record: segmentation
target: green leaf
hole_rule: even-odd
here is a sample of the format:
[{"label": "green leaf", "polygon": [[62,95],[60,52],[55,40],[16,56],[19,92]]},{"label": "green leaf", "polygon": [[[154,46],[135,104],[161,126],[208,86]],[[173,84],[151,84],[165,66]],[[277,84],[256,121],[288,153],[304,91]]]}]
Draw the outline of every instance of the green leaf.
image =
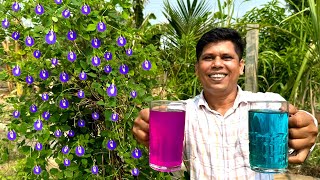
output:
[{"label": "green leaf", "polygon": [[94,78],[98,76],[96,74],[91,72],[92,73],[88,73],[88,76],[94,77]]},{"label": "green leaf", "polygon": [[86,31],[92,31],[96,30],[96,24],[89,24],[86,29]]},{"label": "green leaf", "polygon": [[73,172],[68,170],[67,170],[65,171],[64,172],[65,176],[71,178],[73,177]]},{"label": "green leaf", "polygon": [[54,22],[58,22],[58,18],[56,17],[52,17],[52,19]]},{"label": "green leaf", "polygon": [[50,173],[52,174],[56,174],[60,171],[59,170],[55,168],[51,168],[53,169],[50,169]]},{"label": "green leaf", "polygon": [[96,103],[99,105],[104,105],[105,104],[103,100],[101,100]]},{"label": "green leaf", "polygon": [[97,89],[101,87],[101,84],[96,82],[93,82],[91,86],[92,88]]},{"label": "green leaf", "polygon": [[81,160],[82,164],[87,165],[87,161],[88,163],[87,159],[83,159]]},{"label": "green leaf", "polygon": [[87,61],[80,61],[80,64],[83,69],[88,69],[89,65],[85,62]]}]

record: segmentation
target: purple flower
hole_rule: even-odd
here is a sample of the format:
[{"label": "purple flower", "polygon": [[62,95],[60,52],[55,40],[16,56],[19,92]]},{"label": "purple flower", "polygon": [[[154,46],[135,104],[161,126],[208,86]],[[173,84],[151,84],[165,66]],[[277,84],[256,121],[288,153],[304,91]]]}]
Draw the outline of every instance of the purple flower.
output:
[{"label": "purple flower", "polygon": [[98,174],[99,170],[97,165],[93,165],[95,166],[92,166],[91,170],[92,174],[96,174],[94,175]]},{"label": "purple flower", "polygon": [[82,71],[79,75],[80,80],[86,80],[87,78],[87,74],[86,73]]},{"label": "purple flower", "polygon": [[111,52],[107,52],[104,54],[104,58],[109,61],[110,60],[112,60],[112,56],[113,57]]},{"label": "purple flower", "polygon": [[69,18],[70,17],[70,13],[69,9],[66,9],[62,11],[62,16],[65,18]]},{"label": "purple flower", "polygon": [[27,36],[25,40],[26,47],[27,46],[29,46],[30,47],[34,45],[34,41],[33,37],[29,36]]},{"label": "purple flower", "polygon": [[75,151],[76,155],[80,157],[84,155],[85,151],[85,149],[81,146],[80,145],[76,147]]},{"label": "purple flower", "polygon": [[128,74],[129,70],[129,67],[125,64],[124,64],[119,67],[119,71],[120,73],[125,75]]},{"label": "purple flower", "polygon": [[85,127],[85,121],[81,119],[77,121],[79,122],[77,123],[79,127]]},{"label": "purple flower", "polygon": [[49,76],[49,72],[46,70],[41,70],[39,74],[40,78],[44,80],[46,80]]},{"label": "purple flower", "polygon": [[148,60],[144,60],[146,61],[142,62],[142,65],[141,65],[143,69],[148,71],[149,70],[151,69],[152,65],[150,61]]},{"label": "purple flower", "polygon": [[52,58],[51,61],[52,65],[54,66],[58,65],[58,59],[56,58]]},{"label": "purple flower", "polygon": [[41,57],[41,53],[40,50],[36,50],[33,52],[33,56],[38,59]]},{"label": "purple flower", "polygon": [[42,15],[44,13],[44,9],[42,5],[38,4],[35,8],[35,13],[39,15]]},{"label": "purple flower", "polygon": [[113,140],[109,140],[107,144],[107,148],[110,150],[114,150],[117,146],[116,142]]},{"label": "purple flower", "polygon": [[59,108],[66,109],[69,107],[69,103],[67,99],[63,98],[64,99],[60,100],[59,106],[61,107]]},{"label": "purple flower", "polygon": [[20,10],[20,6],[18,2],[14,2],[12,5],[12,10],[16,12]]},{"label": "purple flower", "polygon": [[70,62],[74,62],[75,61],[77,57],[75,53],[71,51],[69,52],[67,57]]},{"label": "purple flower", "polygon": [[12,70],[12,74],[15,76],[20,76],[21,74],[21,70],[19,66],[17,65],[18,66],[14,66],[14,68]]},{"label": "purple flower", "polygon": [[42,100],[44,101],[48,101],[49,100],[49,96],[48,93],[43,93],[42,96]]},{"label": "purple flower", "polygon": [[113,113],[110,118],[112,121],[117,121],[119,117],[117,113]]},{"label": "purple flower", "polygon": [[41,174],[41,170],[42,171],[40,166],[37,166],[37,165],[33,168],[33,172],[36,176],[37,175]]},{"label": "purple flower", "polygon": [[20,112],[17,110],[15,110],[15,112],[14,110],[12,114],[14,118],[19,118],[20,116]]},{"label": "purple flower", "polygon": [[91,10],[90,6],[85,4],[81,7],[81,10],[82,14],[86,15],[90,14]]},{"label": "purple flower", "polygon": [[68,154],[70,150],[71,149],[67,146],[63,146],[65,147],[62,147],[61,152],[64,154]]},{"label": "purple flower", "polygon": [[113,97],[117,95],[117,89],[115,85],[113,84],[112,84],[107,88],[107,92],[108,96]]},{"label": "purple flower", "polygon": [[59,78],[62,83],[64,83],[68,82],[69,78],[69,76],[66,72],[62,72],[62,74],[61,72]]},{"label": "purple flower", "polygon": [[117,39],[117,43],[119,47],[120,45],[122,47],[126,45],[126,41],[125,37],[121,36]]},{"label": "purple flower", "polygon": [[38,131],[43,129],[43,125],[42,121],[38,119],[38,120],[34,122],[34,129]]},{"label": "purple flower", "polygon": [[40,151],[43,149],[43,145],[41,143],[37,142],[35,145],[35,150]]},{"label": "purple flower", "polygon": [[62,136],[62,134],[61,130],[56,130],[54,134],[56,138],[57,137],[58,138]]},{"label": "purple flower", "polygon": [[138,176],[139,174],[139,169],[138,168],[134,168],[134,170],[133,168],[131,172],[133,176]]},{"label": "purple flower", "polygon": [[133,50],[130,48],[126,50],[126,54],[129,56],[131,56],[133,54]]},{"label": "purple flower", "polygon": [[137,93],[134,89],[133,92],[132,90],[130,94],[132,98],[136,98],[137,97]]},{"label": "purple flower", "polygon": [[75,134],[74,130],[69,130],[68,133],[69,138],[70,137],[74,137],[75,135]]},{"label": "purple flower", "polygon": [[85,94],[83,90],[79,90],[77,94],[78,98],[84,98],[85,96]]},{"label": "purple flower", "polygon": [[43,119],[48,120],[50,117],[51,116],[49,112],[47,111],[43,112],[42,115]]},{"label": "purple flower", "polygon": [[17,136],[15,131],[13,130],[12,130],[8,132],[7,137],[10,141],[14,141],[16,139],[16,135]]},{"label": "purple flower", "polygon": [[37,106],[34,104],[32,104],[29,109],[30,111],[30,112],[34,113],[37,112]]},{"label": "purple flower", "polygon": [[20,37],[20,33],[16,31],[14,32],[13,32],[11,36],[14,40],[18,40]]},{"label": "purple flower", "polygon": [[105,73],[109,74],[112,70],[112,69],[110,65],[106,65],[104,68]]},{"label": "purple flower", "polygon": [[77,33],[75,31],[71,30],[69,31],[68,32],[67,36],[68,40],[72,41],[76,40],[77,36]]},{"label": "purple flower", "polygon": [[6,17],[2,22],[2,27],[6,29],[7,28],[10,26],[10,23]]},{"label": "purple flower", "polygon": [[71,162],[69,159],[65,158],[64,161],[64,165],[66,166],[70,166]]},{"label": "purple flower", "polygon": [[101,62],[100,58],[96,56],[92,57],[91,61],[93,66],[99,66]]},{"label": "purple flower", "polygon": [[34,82],[34,78],[32,76],[28,75],[26,78],[26,83],[29,85],[33,83]]},{"label": "purple flower", "polygon": [[98,120],[99,118],[99,113],[95,112],[92,113],[92,117],[94,120]]},{"label": "purple flower", "polygon": [[99,22],[97,25],[97,30],[100,32],[104,32],[106,29],[106,24],[102,22]]},{"label": "purple flower", "polygon": [[54,0],[56,4],[61,4],[62,2],[62,0]]},{"label": "purple flower", "polygon": [[141,150],[136,148],[132,151],[132,156],[133,158],[138,159],[142,156]]},{"label": "purple flower", "polygon": [[48,44],[54,44],[55,43],[57,38],[56,39],[56,35],[54,31],[52,30],[50,30],[46,35],[45,39]]},{"label": "purple flower", "polygon": [[101,46],[101,42],[98,38],[94,38],[93,40],[92,38],[91,44],[93,48],[99,48]]}]

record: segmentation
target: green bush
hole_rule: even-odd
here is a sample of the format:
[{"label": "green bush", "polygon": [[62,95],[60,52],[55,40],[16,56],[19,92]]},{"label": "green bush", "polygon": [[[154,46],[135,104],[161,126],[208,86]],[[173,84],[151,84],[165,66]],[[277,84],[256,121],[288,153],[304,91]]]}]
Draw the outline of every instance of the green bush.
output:
[{"label": "green bush", "polygon": [[[7,0],[0,2],[0,17],[4,17],[1,21],[5,23],[5,18],[10,23],[10,27],[2,27],[0,31],[1,41],[7,36],[11,37],[9,41],[17,47],[10,46],[10,51],[0,56],[2,63],[6,63],[12,68],[12,72],[1,71],[2,79],[15,82],[18,96],[13,98],[8,98],[8,102],[21,114],[17,119],[13,117],[13,112],[4,112],[11,114],[11,122],[8,126],[9,131],[15,131],[18,137],[14,141],[22,154],[26,155],[25,166],[20,166],[23,176],[30,179],[43,178],[63,179],[67,178],[78,179],[133,179],[132,169],[138,168],[140,172],[139,177],[143,179],[149,179],[155,177],[164,179],[166,175],[162,173],[157,173],[149,168],[147,151],[135,141],[131,133],[133,121],[140,109],[147,106],[150,101],[154,99],[152,92],[159,84],[158,75],[162,67],[159,57],[158,47],[150,43],[154,41],[153,37],[157,30],[152,25],[146,28],[136,29],[134,25],[130,0],[115,0],[105,1],[93,0],[84,2],[73,0],[63,0],[61,5],[52,0],[34,1],[23,1]],[[117,89],[117,96],[112,96],[107,93],[108,88],[112,88],[113,84]],[[84,147],[85,152],[83,156],[76,155],[75,151],[79,145]],[[141,158],[132,158],[132,152],[136,149],[140,149],[142,153]],[[60,168],[50,168],[48,160],[51,156]],[[68,40],[67,33],[73,30],[77,35],[76,40]],[[147,71],[141,68],[147,59],[153,67]],[[117,145],[114,150],[108,149],[107,144],[109,140],[113,140]],[[100,22],[106,23],[106,30],[101,33],[97,28]],[[118,46],[117,41],[121,36],[127,40],[125,46]],[[91,9],[90,13],[86,15],[80,12],[84,5]],[[128,74],[123,74],[118,71],[126,64],[129,69]],[[70,51],[77,55],[73,63],[67,57]],[[97,176],[91,173],[92,166],[96,164],[99,170]],[[42,171],[39,175],[35,175],[33,171],[35,166],[41,167]],[[33,37],[34,45],[26,46],[27,37]],[[20,38],[15,41],[11,35],[15,32],[20,32]],[[62,16],[67,8],[72,14],[67,19]],[[35,13],[37,7],[41,9],[40,4],[44,9],[44,13],[40,15]],[[112,52],[112,61],[104,58],[106,52]],[[14,3],[20,3],[20,10],[13,12]],[[79,76],[84,71],[87,75],[87,80],[80,80]],[[42,143],[42,151],[35,150],[36,143]],[[45,69],[48,73],[48,78],[39,78]],[[109,64],[112,69],[111,73],[106,73],[104,68]],[[86,97],[80,99],[77,95],[81,89]],[[70,149],[69,153],[63,154],[62,150],[67,145]],[[63,164],[66,157],[72,163],[67,167]],[[85,121],[85,127],[79,127],[78,123],[80,119]],[[42,113],[49,112],[50,118],[46,121]],[[61,130],[62,136],[58,138],[54,134],[57,130]],[[59,61],[57,65],[51,64],[54,57]],[[96,49],[91,43],[98,45],[98,39],[102,45]],[[92,113],[98,113],[100,117],[94,120]],[[48,100],[43,100],[42,94],[49,95]],[[133,51],[132,55],[125,54],[129,48]],[[118,120],[111,120],[112,115],[118,115]],[[26,82],[29,76],[33,78],[34,82]],[[69,133],[72,129],[75,135],[71,137]],[[100,58],[101,65],[93,65],[93,61],[98,64]],[[134,90],[136,97],[131,96]],[[36,107],[36,112],[31,111]]]}]

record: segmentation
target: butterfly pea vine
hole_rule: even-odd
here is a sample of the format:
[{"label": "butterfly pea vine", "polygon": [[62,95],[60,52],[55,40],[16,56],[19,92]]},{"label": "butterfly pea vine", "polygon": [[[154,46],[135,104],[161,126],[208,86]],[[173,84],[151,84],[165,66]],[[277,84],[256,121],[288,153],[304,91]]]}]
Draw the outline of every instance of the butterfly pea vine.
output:
[{"label": "butterfly pea vine", "polygon": [[[147,157],[143,156],[143,151],[130,135],[133,120],[142,105],[146,106],[148,102],[152,100],[151,90],[157,83],[157,63],[159,55],[155,46],[146,43],[143,37],[146,32],[141,32],[128,24],[124,24],[127,20],[120,15],[130,10],[129,1],[112,0],[108,2],[95,0],[91,1],[51,0],[31,2],[9,0],[4,3],[3,9],[2,29],[12,40],[20,44],[21,48],[15,55],[21,60],[11,61],[7,60],[12,66],[9,78],[24,85],[25,95],[18,97],[14,101],[14,110],[10,113],[15,122],[8,125],[7,139],[11,142],[30,141],[35,142],[32,146],[21,143],[22,151],[26,154],[27,164],[24,170],[28,173],[32,172],[33,176],[45,178],[51,174],[59,179],[68,178],[79,178],[95,176],[109,176],[119,172],[118,177],[142,176],[151,177],[152,173],[148,167]],[[47,172],[47,164],[46,159],[50,157],[54,157],[59,166],[58,170],[54,169]],[[31,18],[32,26],[27,27],[16,22]],[[115,10],[118,5],[123,6],[121,11]],[[109,170],[112,166],[115,170]]]}]

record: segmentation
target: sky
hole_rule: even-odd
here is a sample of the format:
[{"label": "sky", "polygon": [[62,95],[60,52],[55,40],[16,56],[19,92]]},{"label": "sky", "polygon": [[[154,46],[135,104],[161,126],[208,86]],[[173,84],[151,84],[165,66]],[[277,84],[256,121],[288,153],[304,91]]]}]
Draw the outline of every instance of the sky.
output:
[{"label": "sky", "polygon": [[[271,1],[272,0],[247,0],[245,3],[244,0],[235,0],[235,9],[234,13],[235,17],[240,17],[243,15],[248,11],[255,7],[262,7],[262,5],[267,3]],[[162,15],[163,7],[163,1],[165,0],[149,0],[146,4],[145,8],[144,13],[145,16],[150,13],[154,13],[156,15],[157,19],[158,20],[153,20],[149,22],[153,23],[159,23],[166,22],[166,20],[163,14]],[[217,5],[217,0],[207,0],[213,9],[213,13],[214,12],[218,10]],[[174,5],[178,4],[175,2],[178,0],[169,0],[170,4]],[[280,4],[284,4],[284,0],[279,0]],[[223,0],[220,1],[223,2]]]}]

